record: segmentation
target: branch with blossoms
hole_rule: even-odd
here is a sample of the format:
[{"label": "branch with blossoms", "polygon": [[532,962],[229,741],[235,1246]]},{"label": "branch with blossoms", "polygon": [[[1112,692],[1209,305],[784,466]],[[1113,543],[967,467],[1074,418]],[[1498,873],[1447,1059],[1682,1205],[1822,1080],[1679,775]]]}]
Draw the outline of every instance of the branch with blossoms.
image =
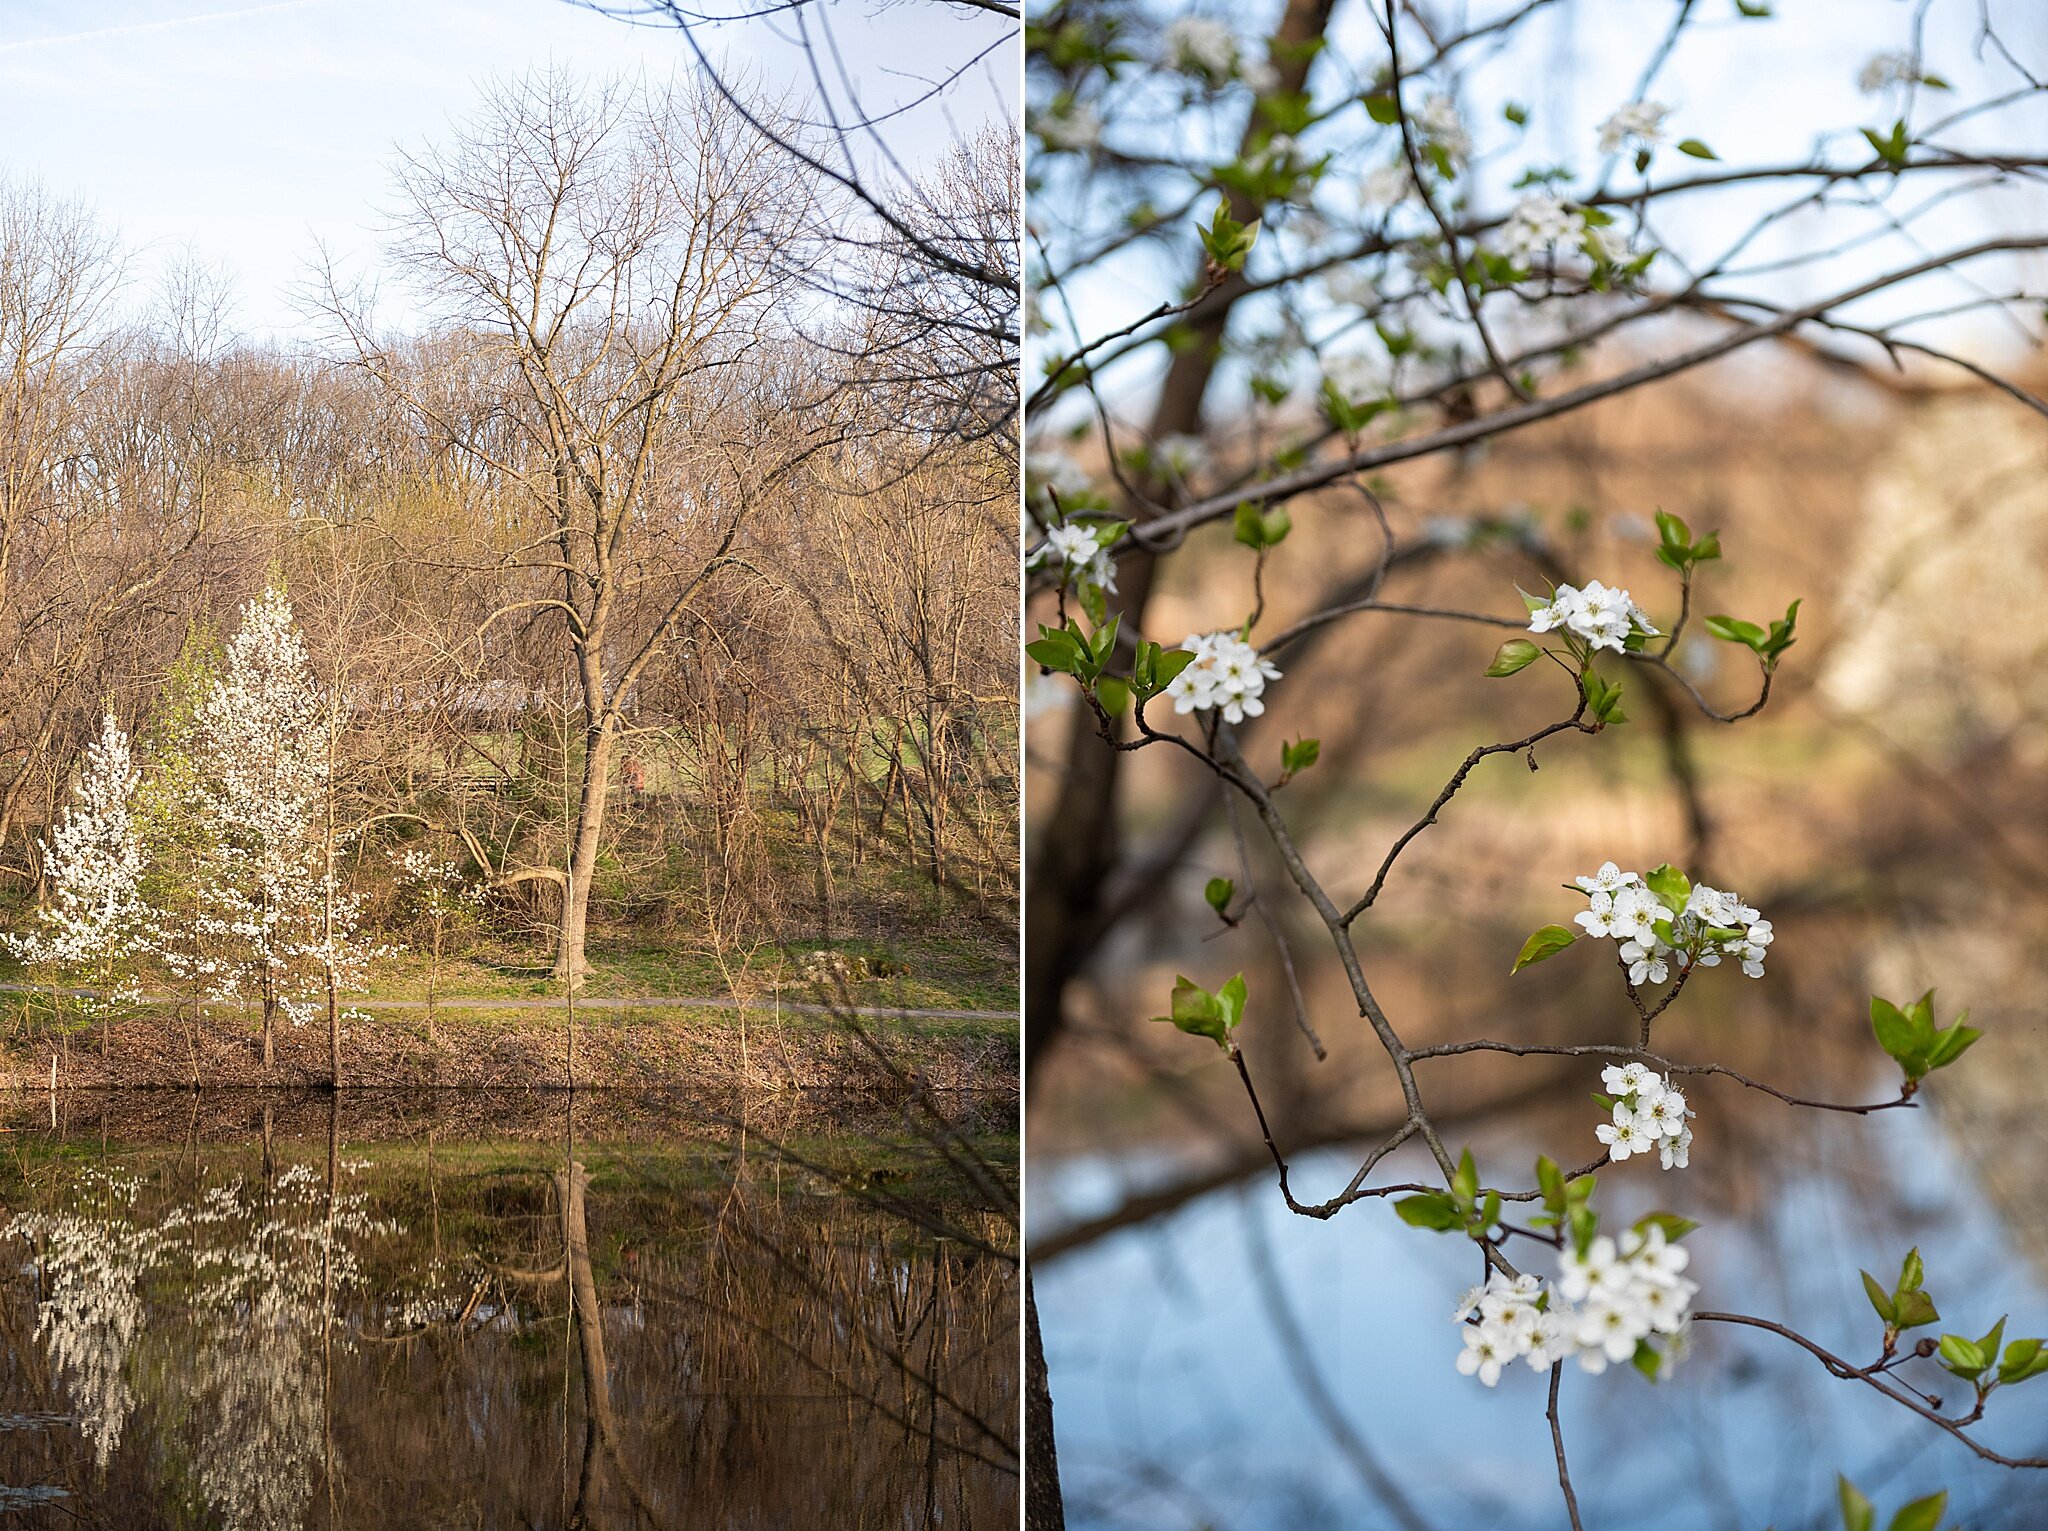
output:
[{"label": "branch with blossoms", "polygon": [[[1377,1034],[1407,1103],[1406,1117],[1372,1148],[1344,1188],[1324,1201],[1301,1200],[1237,1035],[1252,999],[1242,972],[1212,990],[1183,974],[1160,1021],[1218,1045],[1234,1066],[1291,1212],[1323,1220],[1358,1202],[1388,1198],[1408,1226],[1472,1239],[1484,1262],[1484,1278],[1457,1306],[1466,1339],[1456,1366],[1491,1387],[1515,1360],[1556,1375],[1568,1360],[1592,1376],[1625,1364],[1653,1381],[1667,1377],[1689,1344],[1699,1283],[1686,1275],[1693,1219],[1661,1210],[1606,1232],[1593,1199],[1600,1171],[1642,1155],[1669,1172],[1690,1169],[1695,1111],[1679,1082],[1690,1075],[1724,1076],[1794,1107],[1863,1115],[1911,1105],[1926,1076],[1959,1060],[1982,1033],[1964,1018],[1937,1026],[1932,992],[1904,1005],[1872,998],[1872,1038],[1902,1071],[1897,1097],[1864,1103],[1811,1100],[1718,1063],[1680,1063],[1653,1051],[1656,1023],[1704,972],[1724,966],[1760,981],[1777,936],[1771,921],[1736,892],[1695,880],[1670,863],[1639,873],[1609,861],[1563,886],[1584,905],[1563,922],[1537,928],[1513,958],[1513,973],[1589,942],[1610,941],[1620,987],[1637,1021],[1635,1046],[1518,1045],[1481,1039],[1422,1047],[1406,1045],[1372,993],[1353,935],[1404,850],[1434,823],[1488,756],[1529,753],[1540,740],[1567,729],[1595,736],[1626,723],[1623,681],[1602,668],[1669,660],[1685,626],[1698,567],[1721,557],[1720,539],[1659,513],[1660,556],[1680,576],[1680,614],[1666,633],[1628,591],[1596,581],[1522,593],[1527,634],[1503,641],[1485,673],[1503,680],[1545,664],[1571,681],[1571,714],[1525,737],[1477,747],[1383,860],[1364,896],[1341,907],[1307,865],[1275,795],[1321,759],[1320,740],[1283,743],[1277,776],[1268,782],[1238,748],[1235,728],[1262,714],[1283,672],[1253,644],[1261,599],[1237,628],[1194,634],[1172,649],[1142,638],[1123,645],[1115,616],[1092,629],[1073,616],[1043,627],[1028,651],[1047,674],[1066,674],[1082,689],[1103,739],[1122,752],[1168,744],[1195,757],[1254,812],[1299,891],[1317,911],[1364,1017]],[[1547,1154],[1537,1160],[1533,1186],[1486,1185],[1469,1149],[1452,1158],[1415,1077],[1418,1062],[1476,1052],[1573,1057],[1600,1063],[1591,1162],[1567,1171]],[[1969,1435],[1993,1392],[2048,1371],[2048,1340],[2003,1340],[2004,1318],[1985,1336],[1955,1334],[1900,1350],[1900,1332],[1937,1316],[1919,1291],[1916,1254],[1892,1292],[1864,1277],[1884,1329],[1877,1359],[1847,1371],[1935,1421],[1991,1461],[2007,1461]],[[1760,670],[1759,711],[1779,662],[1796,641],[1798,602],[1769,623],[1716,614],[1701,623],[1710,639],[1750,651]],[[1930,1360],[1972,1385],[1970,1412],[1947,1416],[1932,1393],[1891,1375],[1898,1366]],[[1372,1172],[1397,1149],[1419,1139],[1437,1161],[1443,1184],[1371,1183]],[[1065,540],[1055,576],[1070,591],[1109,571],[1095,549]],[[1254,551],[1258,571],[1289,533],[1288,523],[1241,517],[1238,542]],[[1507,1252],[1517,1238],[1552,1250],[1557,1274],[1548,1280],[1518,1266]],[[1162,699],[1197,726],[1193,736],[1157,727],[1143,710]],[[1215,878],[1206,891],[1210,907],[1229,926],[1235,884]],[[1705,1319],[1768,1328],[1812,1349],[1812,1341],[1769,1320],[1715,1313]],[[1541,1208],[1520,1222],[1505,1215],[1517,1204]],[[1133,715],[1134,737],[1118,736],[1124,713]],[[1570,1481],[1559,1433],[1560,1481]]]},{"label": "branch with blossoms", "polygon": [[[1679,1211],[1602,1225],[1600,1178],[1641,1159],[1675,1187],[1693,1172],[1694,1079],[1721,1077],[1790,1108],[1862,1116],[1916,1107],[1925,1079],[1960,1060],[1980,1033],[1963,1018],[1939,1022],[1933,998],[1870,1001],[1871,1039],[1899,1070],[1895,1094],[1831,1100],[1726,1065],[1671,1056],[1658,1027],[1699,985],[1762,982],[1782,938],[1766,910],[1704,876],[1696,849],[1665,864],[1556,869],[1571,899],[1512,955],[1512,970],[1605,949],[1632,1033],[1626,1045],[1553,1045],[1475,1038],[1414,1046],[1379,1001],[1359,940],[1399,864],[1497,762],[1625,726],[1640,681],[1657,717],[1735,726],[1767,709],[1802,614],[1717,611],[1704,595],[1722,540],[1659,511],[1654,552],[1673,584],[1649,602],[1542,557],[1547,582],[1478,611],[1387,598],[1396,542],[1373,474],[1397,464],[1455,456],[1761,346],[1781,346],[1886,380],[1910,358],[1959,369],[2048,414],[2030,390],[1935,342],[1929,323],[1984,312],[2037,335],[2040,294],[2024,261],[2048,241],[2023,203],[2048,161],[2028,148],[2021,114],[2048,88],[1999,43],[1987,56],[2015,83],[1968,100],[1940,75],[1921,31],[1862,70],[1868,117],[1822,135],[1807,154],[1731,163],[1713,147],[1716,130],[1670,81],[1709,6],[1677,4],[1633,80],[1596,114],[1578,166],[1536,158],[1527,106],[1473,100],[1469,86],[1549,8],[1542,0],[1458,9],[1362,0],[1285,7],[1270,38],[1247,38],[1234,19],[1062,0],[1030,23],[1033,438],[1026,465],[1027,561],[1042,620],[1027,652],[1041,673],[1075,685],[1086,709],[1049,834],[1112,843],[1121,762],[1157,746],[1194,759],[1222,789],[1237,837],[1263,835],[1318,927],[1403,1101],[1332,1196],[1302,1195],[1238,1031],[1266,1002],[1243,978],[1179,977],[1159,1019],[1218,1047],[1230,1061],[1289,1210],[1317,1220],[1382,1201],[1414,1228],[1472,1242],[1483,1279],[1460,1307],[1463,1370],[1491,1385],[1516,1360],[1550,1372],[1548,1418],[1570,1522],[1581,1525],[1557,1407],[1565,1366],[1668,1377],[1699,1321],[1772,1329],[2007,1466],[1972,1434],[1997,1392],[2038,1376],[2039,1343],[1989,1331],[1900,1340],[1921,1311],[1916,1278],[1872,1290],[1874,1360],[1843,1362],[1769,1319],[1694,1310],[1700,1290]],[[1472,747],[1356,887],[1335,893],[1299,842],[1288,790],[1303,774],[1342,768],[1321,739],[1272,735],[1298,642],[1366,615],[1505,628],[1487,675],[1540,677],[1561,692],[1547,723]],[[1429,1061],[1484,1052],[1586,1071],[1586,1137],[1519,1178],[1481,1173],[1423,1089]],[[1379,561],[1321,603],[1269,626],[1266,601],[1295,519],[1355,493],[1371,513]],[[1161,568],[1210,526],[1232,536],[1243,600],[1174,643],[1146,614]],[[1106,901],[1034,873],[1032,942],[1064,982],[1142,895]],[[1253,909],[1280,953],[1297,1027],[1324,1056],[1275,908],[1239,849],[1242,879],[1210,878],[1205,899],[1225,930]],[[1748,657],[1755,685],[1731,699],[1686,660],[1714,646]],[[1964,244],[1935,236],[1964,198],[1980,212],[2008,197],[2013,217]],[[1391,1155],[1419,1144],[1436,1167],[1430,1184],[1381,1177]],[[1901,1509],[1894,1525],[1933,1531],[1943,1511],[1927,1499]],[[1727,20],[1769,41],[1769,6],[1742,3]],[[1147,283],[1141,251],[1177,258],[1179,282]],[[1843,1486],[1844,1526],[1868,1531],[1876,1511]],[[1933,1402],[1941,1373],[1969,1384],[1960,1410]],[[1057,868],[1099,878],[1104,859],[1076,853]],[[1802,242],[1781,255],[1769,243],[1796,218]],[[1033,979],[1031,1004],[1058,1012],[1058,996]],[[1532,1244],[1554,1268],[1520,1268]]]}]

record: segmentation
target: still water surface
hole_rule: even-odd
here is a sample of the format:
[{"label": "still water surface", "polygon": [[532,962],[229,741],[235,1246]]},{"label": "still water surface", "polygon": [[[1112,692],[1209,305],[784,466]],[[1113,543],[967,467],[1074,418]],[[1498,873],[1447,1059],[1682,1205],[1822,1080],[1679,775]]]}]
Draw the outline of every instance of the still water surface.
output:
[{"label": "still water surface", "polygon": [[[1479,1270],[1469,1241],[1409,1230],[1379,1203],[1361,1203],[1324,1224],[1288,1214],[1267,1176],[1037,1266],[1033,1280],[1046,1343],[1070,1527],[1279,1531],[1424,1525],[1436,1531],[1559,1531],[1566,1525],[1544,1411],[1546,1378],[1518,1364],[1493,1392],[1453,1370],[1462,1339],[1451,1310]],[[1929,1288],[1954,1326],[1976,1336],[2008,1312],[2010,1336],[2048,1334],[2048,1282],[2016,1245],[2009,1220],[2031,1209],[1993,1205],[1954,1145],[1970,1141],[1969,1124],[1926,1109],[1864,1119],[1761,1115],[1753,1135],[1704,1139],[1693,1156],[1714,1178],[1686,1180],[1637,1163],[1601,1175],[1609,1223],[1659,1205],[1686,1208],[1708,1225],[1690,1236],[1699,1307],[1775,1317],[1858,1362],[1876,1355],[1876,1323],[1860,1291],[1859,1266],[1890,1276],[1914,1239],[1925,1248]],[[1654,1386],[1625,1368],[1597,1378],[1566,1367],[1562,1420],[1588,1531],[1838,1531],[1834,1473],[1844,1471],[1887,1507],[1946,1486],[1956,1523],[1973,1531],[2037,1531],[2048,1526],[2048,1473],[2017,1473],[1981,1462],[1938,1431],[1860,1386],[1830,1378],[1806,1353],[1767,1333],[1701,1325],[1677,1374]],[[1129,1191],[1173,1177],[1173,1164],[1087,1157],[1032,1166],[1030,1218],[1034,1232],[1104,1212]],[[1980,1437],[2010,1455],[2048,1455],[2048,1378],[1995,1398]],[[1476,1145],[1485,1163],[1526,1163],[1555,1142],[1524,1122]],[[1354,1161],[1326,1153],[1298,1161],[1297,1192],[1321,1197],[1345,1182]],[[1428,1161],[1394,1157],[1376,1179],[1433,1179]],[[1314,1401],[1320,1387],[1358,1446],[1344,1446]],[[1915,1380],[1954,1393],[1954,1380],[1920,1362]],[[1408,1516],[1398,1519],[1373,1476],[1391,1480]],[[1700,1206],[1711,1185],[1734,1186],[1725,1207]],[[1537,1250],[1526,1267],[1549,1275],[1548,1256]]]},{"label": "still water surface", "polygon": [[201,1531],[318,1531],[322,1528],[1000,1527],[1016,1519],[1014,1214],[1014,1102],[962,1107],[962,1142],[946,1150],[890,1112],[847,1105],[462,1094],[423,1100],[164,1096],[81,1096],[17,1109],[0,1144],[4,1352],[0,1377],[0,1524]]}]

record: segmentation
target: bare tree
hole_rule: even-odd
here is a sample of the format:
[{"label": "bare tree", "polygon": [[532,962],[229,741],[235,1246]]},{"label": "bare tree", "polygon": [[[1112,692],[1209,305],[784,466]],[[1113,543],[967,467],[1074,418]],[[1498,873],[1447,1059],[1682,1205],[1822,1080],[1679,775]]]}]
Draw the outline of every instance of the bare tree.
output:
[{"label": "bare tree", "polygon": [[573,981],[582,973],[591,880],[602,834],[614,745],[640,679],[668,645],[676,622],[715,575],[735,566],[734,541],[763,484],[775,474],[738,422],[796,398],[735,397],[761,378],[739,364],[773,343],[777,306],[788,290],[773,253],[805,216],[805,190],[790,165],[750,153],[740,117],[720,96],[679,87],[593,87],[551,71],[498,87],[450,145],[403,160],[395,266],[441,322],[470,337],[462,348],[402,347],[378,339],[363,297],[327,280],[327,309],[350,341],[354,361],[412,409],[423,425],[506,486],[496,565],[533,575],[535,588],[491,610],[485,629],[525,612],[549,612],[572,665],[581,706],[582,760],[567,867],[494,868],[504,879],[546,878],[563,891],[556,976]]}]

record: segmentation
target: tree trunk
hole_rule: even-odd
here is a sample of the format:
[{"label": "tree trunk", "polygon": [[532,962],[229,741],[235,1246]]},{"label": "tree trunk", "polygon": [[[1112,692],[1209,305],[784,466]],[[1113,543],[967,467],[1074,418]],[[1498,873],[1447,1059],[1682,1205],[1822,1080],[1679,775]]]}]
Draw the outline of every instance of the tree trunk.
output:
[{"label": "tree trunk", "polygon": [[1052,1403],[1035,1300],[1027,1266],[1025,1281],[1026,1338],[1025,1410],[1025,1531],[1065,1531],[1064,1511],[1054,1443]]},{"label": "tree trunk", "polygon": [[584,763],[576,807],[577,823],[564,890],[558,947],[552,977],[578,983],[586,973],[585,946],[589,898],[603,822],[608,785],[612,732],[608,719],[586,730]]}]

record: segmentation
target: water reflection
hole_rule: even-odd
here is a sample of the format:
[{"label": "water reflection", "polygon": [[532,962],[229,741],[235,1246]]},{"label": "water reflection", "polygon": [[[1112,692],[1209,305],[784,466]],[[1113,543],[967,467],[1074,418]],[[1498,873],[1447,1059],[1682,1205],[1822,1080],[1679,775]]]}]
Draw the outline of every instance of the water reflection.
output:
[{"label": "water reflection", "polygon": [[[1452,1369],[1460,1338],[1450,1309],[1479,1272],[1469,1243],[1420,1237],[1371,1204],[1322,1224],[1290,1215],[1262,1176],[1066,1252],[1034,1269],[1072,1527],[1432,1528],[1436,1531],[1559,1531],[1565,1524],[1543,1411],[1545,1378],[1516,1367],[1492,1393]],[[1685,1531],[1837,1531],[1833,1479],[1839,1468],[1887,1503],[1946,1485],[1957,1521],[1978,1531],[2019,1531],[2048,1523],[2038,1476],[1995,1468],[1869,1391],[1829,1378],[1806,1355],[1772,1336],[1697,1325],[1691,1355],[1667,1383],[1566,1371],[1563,1421],[1587,1526]],[[1944,1313],[1974,1334],[2008,1311],[2016,1334],[2048,1332],[2048,1282],[2016,1252],[2013,1234],[1950,1146],[1955,1127],[1931,1110],[1860,1119],[1766,1118],[1773,1136],[1717,1141],[1719,1177],[1740,1182],[1744,1208],[1691,1236],[1702,1307],[1776,1315],[1843,1355],[1875,1353],[1875,1329],[1855,1272],[1895,1270],[1908,1241],[1921,1241]],[[1091,1156],[1033,1168],[1031,1226],[1044,1232],[1094,1216],[1148,1183],[1173,1183],[1184,1166]],[[1979,1437],[2010,1454],[2048,1449],[2048,1393],[1999,1396]],[[1527,1113],[1474,1142],[1485,1162],[1525,1162],[1556,1134]],[[1603,1199],[1619,1219],[1677,1195],[1652,1169],[1603,1174]],[[1355,1160],[1327,1152],[1300,1160],[1304,1188],[1342,1185]],[[1386,1179],[1428,1178],[1421,1159],[1388,1162]]]},{"label": "water reflection", "polygon": [[276,1531],[336,1527],[998,1526],[1014,1520],[1016,1279],[1006,1192],[1015,1146],[1010,1105],[968,1108],[957,1145],[918,1135],[870,1109],[611,1100],[574,1107],[522,1097],[445,1099],[423,1114],[398,1101],[69,1101],[60,1127],[16,1122],[0,1182],[7,1214],[0,1466],[10,1524]]}]

